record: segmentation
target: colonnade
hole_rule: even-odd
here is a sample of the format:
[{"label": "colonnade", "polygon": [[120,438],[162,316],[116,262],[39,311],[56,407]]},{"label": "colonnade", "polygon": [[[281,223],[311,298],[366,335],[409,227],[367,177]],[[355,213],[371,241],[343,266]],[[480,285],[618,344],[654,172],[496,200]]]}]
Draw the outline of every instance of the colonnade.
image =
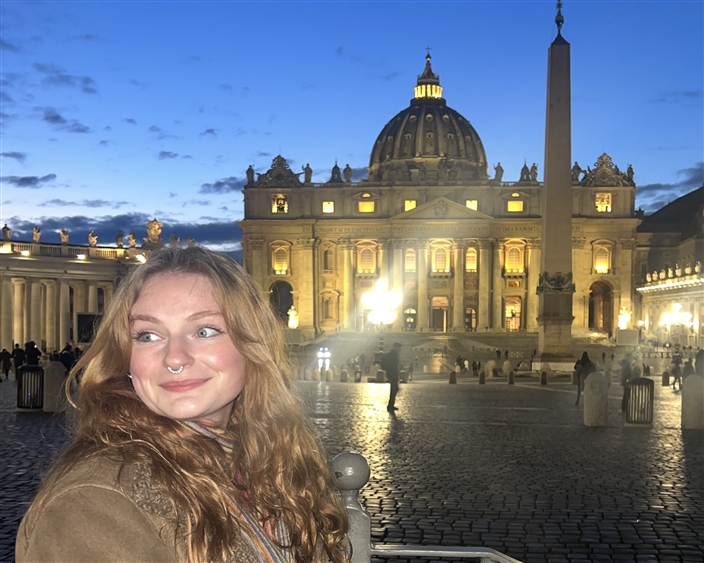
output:
[{"label": "colonnade", "polygon": [[[2,279],[2,298],[0,302],[0,346],[10,351],[16,343],[22,346],[29,341],[33,341],[40,347],[50,351],[62,349],[67,343],[75,340],[77,327],[76,314],[81,313],[99,313],[101,308],[109,303],[113,293],[113,280],[87,279],[82,280],[59,278],[4,275]],[[99,304],[99,291],[103,296],[103,303]]]}]

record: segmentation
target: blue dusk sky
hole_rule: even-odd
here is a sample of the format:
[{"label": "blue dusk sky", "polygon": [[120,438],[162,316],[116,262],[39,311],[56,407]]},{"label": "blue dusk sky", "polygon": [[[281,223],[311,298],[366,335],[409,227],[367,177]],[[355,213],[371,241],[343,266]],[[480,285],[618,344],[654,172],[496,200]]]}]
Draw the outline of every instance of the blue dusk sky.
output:
[{"label": "blue dusk sky", "polygon": [[[538,163],[542,181],[548,47],[556,35],[554,1],[221,2],[149,1],[16,2],[1,0],[0,56],[1,84],[1,221],[13,228],[13,239],[29,240],[34,224],[41,226],[43,242],[59,242],[58,230],[68,228],[72,243],[86,244],[88,230],[95,229],[101,244],[113,244],[118,231],[146,236],[145,223],[154,216],[164,223],[164,237],[173,233],[226,251],[239,245],[243,181],[248,164],[264,173],[277,153],[283,155],[296,173],[309,162],[316,181],[327,181],[334,162],[353,167],[355,180],[365,177],[372,147],[383,126],[409,103],[418,74],[423,70],[427,46],[431,47],[433,69],[439,74],[447,104],[469,119],[483,141],[490,167],[501,161],[505,181],[518,180],[523,161]],[[563,35],[572,45],[572,158],[586,169],[605,151],[622,170],[632,163],[638,188],[636,205],[649,212],[704,184],[703,130],[704,4],[700,1],[565,1]]]}]

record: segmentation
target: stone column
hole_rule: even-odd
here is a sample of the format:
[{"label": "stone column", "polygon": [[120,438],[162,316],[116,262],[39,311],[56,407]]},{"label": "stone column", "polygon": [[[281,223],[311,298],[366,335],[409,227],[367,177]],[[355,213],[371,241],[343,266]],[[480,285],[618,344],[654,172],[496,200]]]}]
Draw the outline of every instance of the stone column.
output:
[{"label": "stone column", "polygon": [[62,279],[59,286],[59,340],[58,347],[60,351],[71,340],[70,335],[70,287],[68,282]]},{"label": "stone column", "polygon": [[25,278],[12,278],[13,288],[13,337],[14,343],[24,347],[25,338],[24,327],[24,318],[25,302],[24,298]]},{"label": "stone column", "polygon": [[[264,252],[264,240],[261,239],[249,240],[249,245],[251,250],[252,256],[251,273],[254,280],[260,287],[262,294],[264,291],[264,276],[270,271],[271,267],[270,262]],[[289,256],[289,269],[292,268],[291,260],[293,256]]]},{"label": "stone column", "polygon": [[342,317],[341,322],[342,328],[347,330],[354,329],[355,325],[355,317],[356,309],[354,297],[354,279],[352,265],[352,247],[350,239],[341,239],[338,243],[339,252],[341,257],[340,261],[341,269]]},{"label": "stone column", "polygon": [[393,282],[390,286],[394,291],[402,295],[401,304],[392,327],[393,331],[400,331],[403,329],[404,319],[403,311],[406,305],[403,297],[404,293],[403,280],[403,275],[404,269],[403,265],[404,257],[404,245],[402,240],[392,240],[393,252],[393,264],[392,268],[393,276]]},{"label": "stone column", "polygon": [[541,242],[537,239],[529,242],[526,246],[526,250],[528,253],[528,273],[527,280],[526,297],[525,326],[528,331],[537,331],[537,320],[539,309],[539,299],[536,291],[539,281],[540,259],[539,251]]},{"label": "stone column", "polygon": [[56,295],[56,281],[51,279],[43,280],[46,290],[46,316],[45,320],[46,340],[46,348],[49,353],[58,348],[58,344],[56,340],[56,327],[57,321],[56,314],[57,310]]},{"label": "stone column", "polygon": [[501,240],[494,243],[493,254],[492,283],[492,328],[498,330],[502,330],[502,316],[504,315],[502,297],[503,299],[503,287],[502,264],[502,258],[504,250],[504,244]]},{"label": "stone column", "polygon": [[300,328],[307,329],[307,336],[312,337],[318,332],[317,315],[318,317],[316,284],[317,272],[315,268],[313,253],[315,248],[315,239],[311,238],[301,238],[296,240],[296,246],[298,247],[300,272],[299,270],[297,277],[299,281],[298,295],[299,294],[299,309]]},{"label": "stone column", "polygon": [[87,284],[88,298],[88,305],[87,312],[93,314],[98,313],[98,303],[97,282],[93,281],[89,281]]},{"label": "stone column", "polygon": [[12,290],[12,281],[8,278],[2,278],[2,295],[0,329],[0,346],[10,351],[13,349],[13,313]]},{"label": "stone column", "polygon": [[452,330],[456,332],[464,332],[464,285],[465,263],[465,251],[466,247],[464,243],[455,243],[453,246],[454,259],[453,264],[454,283],[453,292],[454,296],[453,305]]},{"label": "stone column", "polygon": [[491,289],[490,285],[491,273],[491,242],[487,240],[479,241],[479,296],[478,309],[477,330],[481,331],[483,329],[491,326],[489,308],[491,296]]},{"label": "stone column", "polygon": [[32,301],[30,313],[30,319],[29,340],[34,340],[38,348],[41,348],[42,342],[42,284],[37,280],[33,280],[31,286],[31,297]]},{"label": "stone column", "polygon": [[427,331],[429,324],[428,287],[428,273],[427,258],[428,252],[427,243],[421,242],[418,247],[418,270],[417,274],[418,284],[417,331]]}]

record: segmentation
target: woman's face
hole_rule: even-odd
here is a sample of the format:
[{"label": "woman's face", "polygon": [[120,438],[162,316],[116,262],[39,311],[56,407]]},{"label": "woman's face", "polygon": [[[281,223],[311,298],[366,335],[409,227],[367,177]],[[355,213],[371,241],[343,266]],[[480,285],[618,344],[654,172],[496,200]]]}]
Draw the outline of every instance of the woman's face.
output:
[{"label": "woman's face", "polygon": [[225,320],[219,308],[211,281],[203,276],[186,273],[162,273],[150,278],[144,286],[131,310],[132,352],[130,362],[130,372],[136,393],[149,409],[158,414],[177,420],[201,420],[225,427],[235,400],[243,389],[245,360],[233,343],[227,331]]}]

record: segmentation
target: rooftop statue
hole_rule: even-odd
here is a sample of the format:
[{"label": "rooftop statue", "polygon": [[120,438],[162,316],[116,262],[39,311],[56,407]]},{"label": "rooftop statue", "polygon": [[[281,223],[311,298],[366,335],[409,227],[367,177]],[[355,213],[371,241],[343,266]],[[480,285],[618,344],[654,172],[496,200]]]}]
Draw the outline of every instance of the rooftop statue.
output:
[{"label": "rooftop statue", "polygon": [[98,239],[97,235],[95,234],[94,230],[91,230],[88,235],[88,240],[89,244],[91,247],[95,247],[97,245]]},{"label": "rooftop statue", "polygon": [[307,184],[311,183],[312,179],[312,172],[313,172],[308,163],[302,169],[304,173],[304,182]]},{"label": "rooftop statue", "polygon": [[155,218],[146,224],[148,236],[143,239],[144,241],[142,247],[148,249],[155,249],[163,247],[163,243],[161,235],[163,224]]},{"label": "rooftop statue", "polygon": [[579,165],[577,161],[575,161],[574,165],[571,170],[572,176],[572,181],[578,182],[580,180],[580,176],[582,173],[586,174],[586,171],[582,169]]},{"label": "rooftop statue", "polygon": [[33,229],[33,242],[35,243],[39,243],[40,241],[41,233],[41,229],[37,226],[36,225]]},{"label": "rooftop statue", "polygon": [[257,174],[257,179],[254,183],[254,187],[300,187],[302,184],[299,177],[304,172],[298,173],[294,173],[290,168],[286,160],[280,154],[273,159],[271,167],[268,171],[263,174]]},{"label": "rooftop statue", "polygon": [[63,228],[60,232],[60,239],[62,244],[68,244],[69,240],[69,231],[65,228]]},{"label": "rooftop statue", "polygon": [[2,229],[2,236],[3,240],[11,240],[12,234],[12,229],[5,224],[4,225]]},{"label": "rooftop statue", "polygon": [[121,231],[119,231],[116,236],[116,244],[118,248],[123,248],[124,244],[124,233]]},{"label": "rooftop statue", "polygon": [[499,161],[496,166],[494,166],[495,174],[494,181],[501,183],[504,171],[504,170]]},{"label": "rooftop statue", "polygon": [[136,246],[136,236],[133,230],[128,235],[128,244],[129,248],[135,248]]},{"label": "rooftop statue", "polygon": [[249,166],[246,171],[247,184],[245,185],[249,186],[253,184],[254,182],[254,170],[252,165],[249,165]]},{"label": "rooftop statue", "polygon": [[594,170],[588,169],[581,182],[581,185],[587,187],[631,187],[635,185],[632,179],[633,171],[629,164],[631,177],[629,180],[629,172],[623,173],[619,169],[613,162],[611,158],[607,153],[603,153],[596,161]]},{"label": "rooftop statue", "polygon": [[346,165],[343,171],[344,179],[346,183],[351,183],[352,179],[352,175],[353,171],[349,164],[346,164]]},{"label": "rooftop statue", "polygon": [[194,247],[196,246],[196,242],[194,238],[191,236],[189,236],[187,240],[187,246],[190,247]]},{"label": "rooftop statue", "polygon": [[171,248],[177,248],[180,241],[180,239],[177,235],[172,233],[170,236],[169,240],[169,244]]},{"label": "rooftop statue", "polygon": [[532,182],[537,182],[538,172],[538,168],[536,163],[533,163],[530,169],[530,178]]}]

